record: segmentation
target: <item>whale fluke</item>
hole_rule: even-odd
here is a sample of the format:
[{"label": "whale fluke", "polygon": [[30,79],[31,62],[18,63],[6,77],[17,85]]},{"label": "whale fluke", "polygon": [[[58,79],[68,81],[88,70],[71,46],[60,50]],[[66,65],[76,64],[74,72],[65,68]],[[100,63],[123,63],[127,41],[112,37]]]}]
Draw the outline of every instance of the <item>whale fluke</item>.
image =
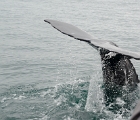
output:
[{"label": "whale fluke", "polygon": [[[129,51],[118,47],[115,43],[107,41],[101,40],[97,40],[92,37],[92,36],[76,27],[70,24],[53,20],[46,19],[44,21],[49,23],[50,24],[59,31],[65,34],[78,40],[87,42],[90,45],[99,51],[101,58],[102,67],[103,75],[103,80],[105,88],[103,91],[104,93],[105,106],[109,106],[116,100],[119,95],[120,88],[124,88],[121,86],[128,86],[128,89],[130,86],[130,91],[135,90],[136,87],[137,89],[137,85],[140,81],[138,78],[138,76],[134,67],[130,60],[130,58],[133,58],[137,60],[140,60],[140,54],[138,53]],[[135,120],[139,118],[140,114],[140,109],[137,107],[140,107],[140,103],[139,103],[134,112],[131,118],[131,120]],[[87,99],[87,104],[88,103],[90,103],[90,101],[88,102],[89,99]]]},{"label": "whale fluke", "polygon": [[[74,26],[70,24],[53,20],[46,19],[44,21],[49,23],[50,24],[59,31],[69,36],[79,40],[82,41],[84,41],[91,45],[93,47],[97,49],[100,53],[102,63],[102,67],[104,83],[107,85],[108,84],[119,85],[123,86],[124,85],[137,86],[137,82],[138,84],[140,81],[139,82],[138,76],[134,67],[130,60],[130,58],[133,58],[137,60],[140,60],[140,54],[119,48],[115,43],[107,41],[93,39],[93,37],[87,33]],[[107,86],[106,88],[108,88]]]},{"label": "whale fluke", "polygon": [[45,20],[44,21],[50,24],[56,29],[62,33],[74,38],[80,40],[80,41],[84,41],[88,43],[95,48],[98,49],[102,48],[111,51],[109,52],[113,52],[121,54],[126,56],[130,58],[133,58],[137,60],[140,60],[140,54],[138,53],[126,50],[119,47],[114,43],[109,41],[99,40],[94,39],[92,36],[78,28],[72,25],[67,23],[54,20],[47,19]]}]

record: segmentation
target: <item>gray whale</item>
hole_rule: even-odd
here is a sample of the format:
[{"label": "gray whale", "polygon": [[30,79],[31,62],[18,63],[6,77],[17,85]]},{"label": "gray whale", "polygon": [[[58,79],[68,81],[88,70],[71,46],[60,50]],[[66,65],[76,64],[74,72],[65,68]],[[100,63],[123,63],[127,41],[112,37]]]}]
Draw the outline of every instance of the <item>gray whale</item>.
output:
[{"label": "gray whale", "polygon": [[92,36],[76,27],[70,24],[54,20],[45,19],[44,21],[50,24],[56,29],[62,33],[74,38],[78,40],[86,42],[93,47],[99,51],[100,53],[102,65],[103,76],[103,80],[105,85],[118,85],[122,86],[124,85],[137,86],[137,82],[138,84],[139,82],[138,76],[134,67],[130,60],[132,58],[137,59],[135,60],[140,60],[140,54],[119,48],[115,43],[107,41],[101,40],[97,40],[92,37]]}]

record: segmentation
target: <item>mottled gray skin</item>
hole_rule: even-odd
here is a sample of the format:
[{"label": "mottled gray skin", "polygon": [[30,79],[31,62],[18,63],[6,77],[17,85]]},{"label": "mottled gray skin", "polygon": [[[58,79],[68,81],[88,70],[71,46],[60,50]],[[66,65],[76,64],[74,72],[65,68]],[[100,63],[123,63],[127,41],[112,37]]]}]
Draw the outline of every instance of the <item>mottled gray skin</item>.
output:
[{"label": "mottled gray skin", "polygon": [[[112,52],[109,51],[102,48],[100,50],[101,61],[102,63],[103,79],[104,85],[104,91],[103,89],[104,95],[105,105],[108,106],[114,102],[115,102],[118,97],[122,96],[123,85],[124,86],[129,86],[126,88],[130,88],[130,90],[128,91],[132,91],[136,89],[139,82],[138,76],[134,67],[133,66],[133,65],[128,57],[121,54],[116,53]],[[114,55],[110,57],[110,54],[112,54]]]},{"label": "mottled gray skin", "polygon": [[110,51],[104,49],[100,49],[101,60],[102,64],[103,78],[105,84],[112,84],[122,86],[126,85],[131,86],[136,86],[139,81],[138,76],[135,69],[133,65],[128,57],[121,54],[115,53],[115,55],[110,57],[110,55],[109,57]]}]

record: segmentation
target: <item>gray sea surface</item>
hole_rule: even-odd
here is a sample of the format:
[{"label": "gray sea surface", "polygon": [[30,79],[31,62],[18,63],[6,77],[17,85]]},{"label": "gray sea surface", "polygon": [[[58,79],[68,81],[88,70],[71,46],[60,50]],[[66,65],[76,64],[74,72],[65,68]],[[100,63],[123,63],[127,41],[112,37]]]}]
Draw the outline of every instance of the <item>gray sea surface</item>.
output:
[{"label": "gray sea surface", "polygon": [[[120,47],[132,51],[140,53],[140,0],[29,0],[1,0],[0,3],[0,119],[3,120],[121,120],[128,120],[130,117],[134,107],[140,94],[138,89],[132,92],[131,92],[125,88],[122,91],[122,96],[118,96],[115,101],[108,106],[105,106],[103,94],[103,80],[101,66],[100,55],[97,51],[87,44],[64,35],[53,28],[48,24],[44,22],[44,19],[52,19],[70,23],[91,34],[95,39],[108,40],[115,43]],[[138,76],[140,76],[140,62],[133,59],[131,60],[136,69]]]}]

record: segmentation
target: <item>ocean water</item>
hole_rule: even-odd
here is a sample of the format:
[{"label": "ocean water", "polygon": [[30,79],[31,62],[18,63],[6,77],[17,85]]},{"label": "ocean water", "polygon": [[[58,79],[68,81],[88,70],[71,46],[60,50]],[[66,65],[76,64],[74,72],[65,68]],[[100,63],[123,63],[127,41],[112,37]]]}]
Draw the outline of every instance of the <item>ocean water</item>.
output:
[{"label": "ocean water", "polygon": [[[44,19],[52,19],[66,22],[74,25],[93,35],[94,38],[99,39],[112,41],[122,48],[136,52],[140,52],[140,0],[68,0],[70,1],[62,0],[10,0],[8,1],[2,0],[0,2],[0,119],[3,120],[121,120],[128,120],[138,99],[140,98],[139,87],[131,93],[129,89],[124,87],[122,90],[117,90],[112,94],[115,100],[106,105],[104,98],[104,91],[100,57],[97,51],[87,44],[64,35],[53,28],[48,24],[44,22]],[[140,61],[132,60],[132,61],[136,69],[138,76],[140,76]]]}]

